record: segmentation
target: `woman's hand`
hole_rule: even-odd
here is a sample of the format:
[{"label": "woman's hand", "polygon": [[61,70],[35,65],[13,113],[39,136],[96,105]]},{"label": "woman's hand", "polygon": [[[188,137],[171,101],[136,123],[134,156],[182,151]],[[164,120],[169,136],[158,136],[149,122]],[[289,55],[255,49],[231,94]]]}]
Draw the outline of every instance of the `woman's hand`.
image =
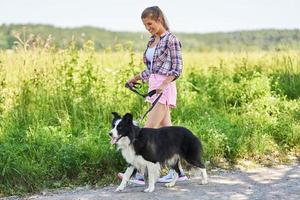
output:
[{"label": "woman's hand", "polygon": [[134,77],[127,81],[127,83],[131,86],[129,87],[133,87],[137,82],[138,81],[136,77]]},{"label": "woman's hand", "polygon": [[169,83],[170,83],[174,80],[175,76],[168,76],[163,82],[156,90],[156,94],[159,94],[163,92],[163,90],[165,90]]},{"label": "woman's hand", "polygon": [[169,83],[165,83],[163,82],[156,90],[156,94],[160,94],[161,93],[165,90],[168,84]]}]

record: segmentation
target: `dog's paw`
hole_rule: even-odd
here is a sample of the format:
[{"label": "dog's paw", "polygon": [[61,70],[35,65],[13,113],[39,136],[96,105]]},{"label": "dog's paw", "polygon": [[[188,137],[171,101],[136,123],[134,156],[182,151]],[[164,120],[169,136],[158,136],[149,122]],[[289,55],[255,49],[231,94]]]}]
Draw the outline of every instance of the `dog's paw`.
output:
[{"label": "dog's paw", "polygon": [[169,188],[172,187],[176,186],[175,185],[175,183],[169,182],[171,183],[166,183],[165,186]]},{"label": "dog's paw", "polygon": [[154,191],[154,188],[148,188],[143,191],[147,193],[149,192],[150,193]]},{"label": "dog's paw", "polygon": [[199,184],[204,185],[208,184],[208,181],[206,180],[201,180],[201,183]]},{"label": "dog's paw", "polygon": [[124,190],[124,187],[119,186],[115,191],[115,192],[119,192]]}]

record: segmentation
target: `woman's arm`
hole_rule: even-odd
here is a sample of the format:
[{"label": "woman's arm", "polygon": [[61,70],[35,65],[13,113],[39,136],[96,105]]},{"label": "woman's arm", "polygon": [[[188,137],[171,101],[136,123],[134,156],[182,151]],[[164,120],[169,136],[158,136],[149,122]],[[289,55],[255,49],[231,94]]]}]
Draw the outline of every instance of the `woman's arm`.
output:
[{"label": "woman's arm", "polygon": [[177,79],[181,74],[183,66],[182,58],[181,45],[180,41],[173,35],[171,35],[168,42],[168,46],[170,54],[171,60],[171,68],[169,72],[168,71],[167,76],[171,76],[171,75],[175,76],[175,79]]},{"label": "woman's arm", "polygon": [[172,76],[167,76],[167,77],[160,86],[156,89],[156,93],[158,94],[162,92],[163,92],[163,91],[167,86],[167,85],[173,81],[176,77],[177,76],[170,75]]},{"label": "woman's arm", "polygon": [[170,75],[172,76],[167,76],[167,77],[163,82],[163,84],[167,84],[166,85],[172,82],[176,77],[177,76]]}]

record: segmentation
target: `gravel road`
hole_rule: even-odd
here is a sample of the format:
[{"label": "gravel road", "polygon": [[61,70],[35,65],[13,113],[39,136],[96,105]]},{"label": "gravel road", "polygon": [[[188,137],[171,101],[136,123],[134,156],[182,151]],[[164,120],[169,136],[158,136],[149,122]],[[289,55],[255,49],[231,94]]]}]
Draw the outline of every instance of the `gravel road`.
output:
[{"label": "gravel road", "polygon": [[0,198],[2,200],[87,200],[153,200],[162,199],[166,200],[181,199],[186,199],[190,200],[197,199],[206,200],[211,199],[226,200],[224,199],[237,200],[254,199],[265,200],[269,199],[288,200],[300,200],[300,163],[287,166],[283,165],[270,168],[263,167],[247,170],[223,171],[225,170],[212,170],[209,175],[209,181],[208,185],[199,185],[196,180],[191,180],[180,182],[178,182],[174,188],[167,188],[162,184],[156,184],[156,190],[152,193],[143,193],[144,187],[131,184],[122,192],[114,192],[117,186],[113,185],[101,188],[95,188],[81,187],[70,190],[63,190],[45,191],[39,194],[25,197],[12,197]]}]

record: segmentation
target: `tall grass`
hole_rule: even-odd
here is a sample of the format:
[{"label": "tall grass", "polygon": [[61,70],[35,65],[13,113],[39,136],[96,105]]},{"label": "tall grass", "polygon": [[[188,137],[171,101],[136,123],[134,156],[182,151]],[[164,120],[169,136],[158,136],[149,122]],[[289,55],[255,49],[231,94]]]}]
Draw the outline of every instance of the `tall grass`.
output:
[{"label": "tall grass", "polygon": [[[115,180],[115,173],[125,168],[126,164],[116,149],[109,144],[108,132],[110,128],[111,112],[116,111],[121,113],[130,112],[137,118],[145,112],[148,106],[141,98],[125,89],[124,82],[144,68],[140,53],[123,50],[119,52],[95,53],[93,43],[88,41],[82,50],[78,50],[74,44],[70,44],[69,48],[64,50],[39,48],[0,52],[0,173],[0,195],[17,194],[36,191],[48,187],[58,187],[82,184],[104,184]],[[184,72],[177,82],[178,90],[178,107],[172,111],[173,124],[185,126],[195,132],[203,142],[205,153],[205,159],[213,165],[218,165],[222,160],[234,165],[239,159],[250,159],[261,163],[266,158],[274,157],[283,158],[290,151],[300,149],[300,97],[299,52],[286,52],[216,53],[184,53]],[[145,85],[142,89],[147,90]]]}]

